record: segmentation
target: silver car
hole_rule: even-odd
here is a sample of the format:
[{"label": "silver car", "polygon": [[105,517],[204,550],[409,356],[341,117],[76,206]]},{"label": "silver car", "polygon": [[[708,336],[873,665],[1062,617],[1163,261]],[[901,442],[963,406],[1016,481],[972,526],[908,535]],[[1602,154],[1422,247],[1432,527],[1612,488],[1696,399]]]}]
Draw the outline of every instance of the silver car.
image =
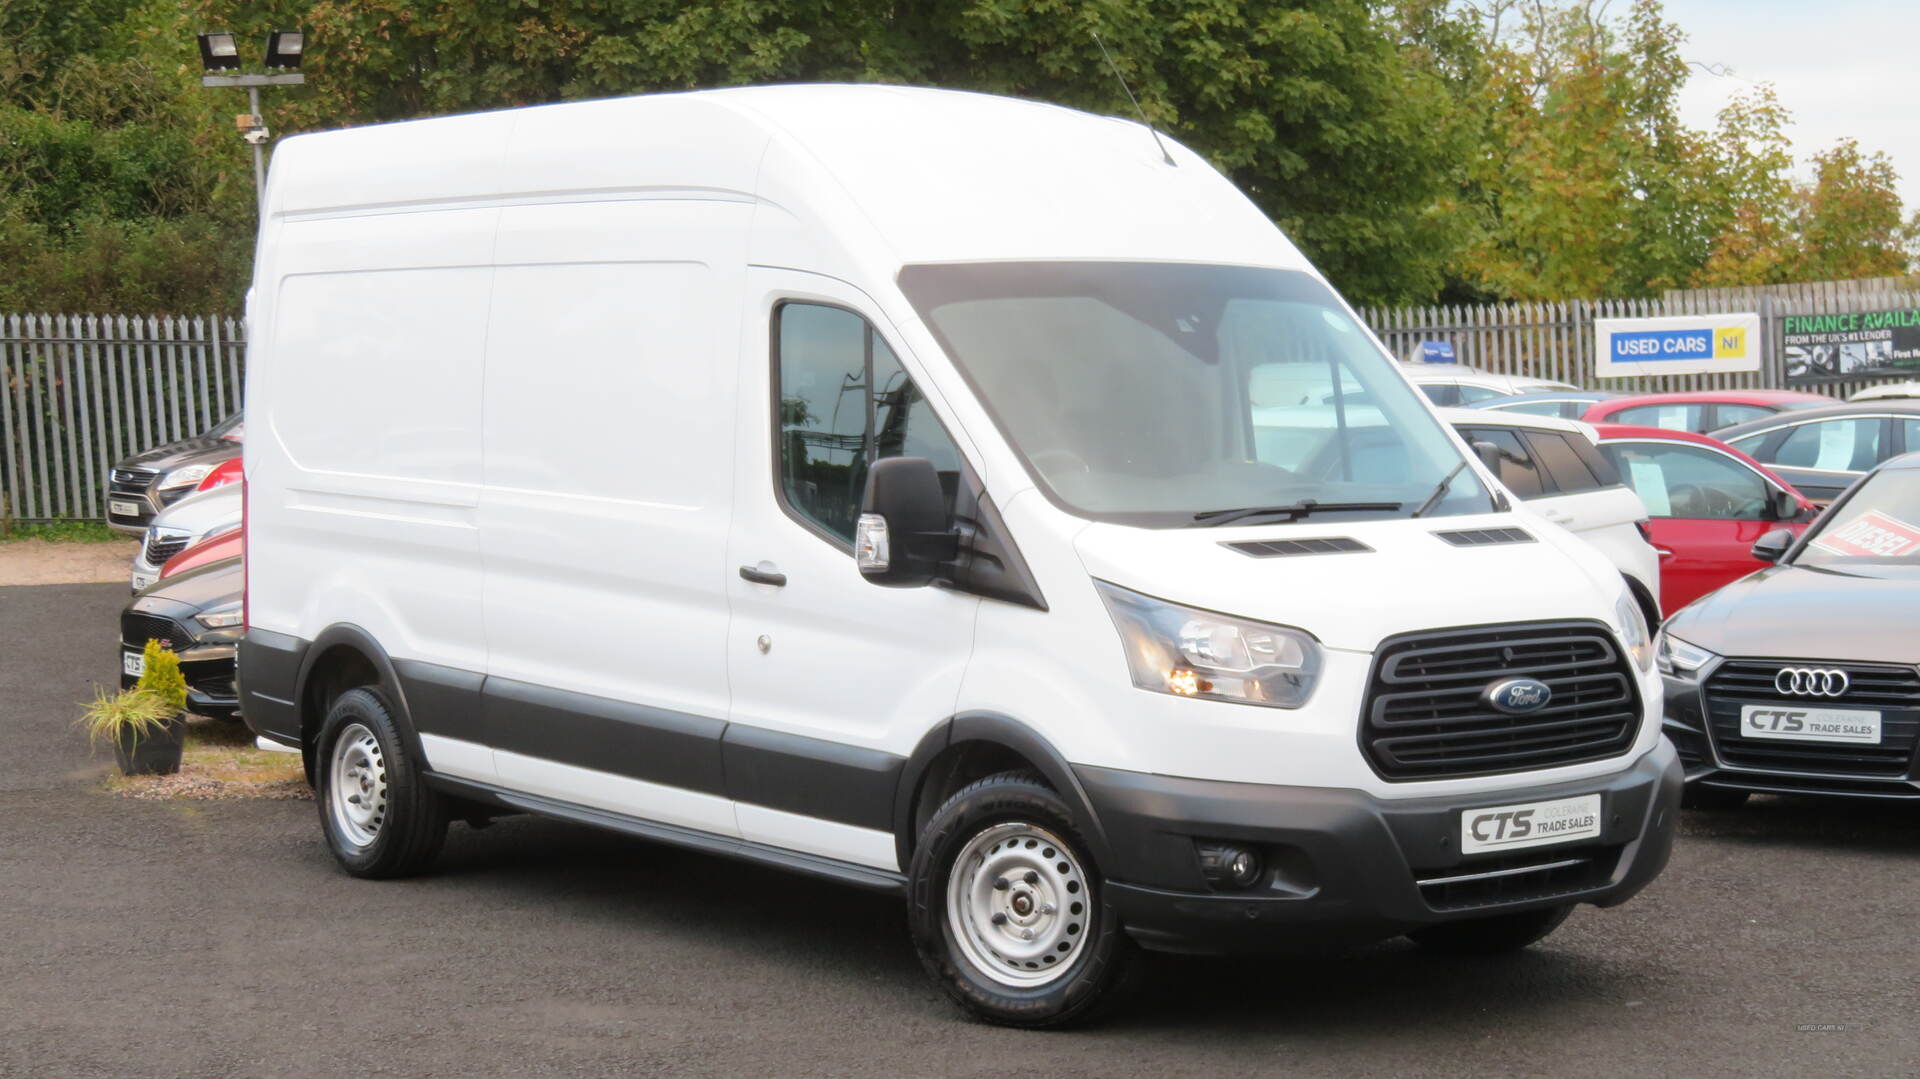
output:
[{"label": "silver car", "polygon": [[162,510],[146,528],[142,544],[132,563],[130,583],[133,591],[138,592],[157,581],[162,566],[181,551],[202,539],[240,526],[242,518],[242,484],[232,483],[190,495]]}]

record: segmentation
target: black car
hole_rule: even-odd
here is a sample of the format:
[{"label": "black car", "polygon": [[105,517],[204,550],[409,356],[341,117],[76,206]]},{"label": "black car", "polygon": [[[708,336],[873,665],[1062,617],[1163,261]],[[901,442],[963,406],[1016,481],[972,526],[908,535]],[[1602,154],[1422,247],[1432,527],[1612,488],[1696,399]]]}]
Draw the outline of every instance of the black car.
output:
[{"label": "black car", "polygon": [[1509,411],[1565,419],[1580,420],[1594,403],[1627,395],[1611,391],[1570,389],[1531,392],[1477,401],[1464,407],[1496,411]]},{"label": "black car", "polygon": [[1781,413],[1712,431],[1712,436],[1757,459],[1817,503],[1830,503],[1870,469],[1893,457],[1920,450],[1920,399],[1862,401]]},{"label": "black car", "polygon": [[188,687],[188,709],[197,714],[226,718],[234,716],[239,708],[235,681],[237,644],[244,635],[242,558],[233,558],[209,564],[163,580],[135,595],[120,616],[121,686],[133,686],[141,672],[142,653],[148,640],[156,640],[179,655]]},{"label": "black car", "polygon": [[162,508],[192,492],[214,467],[242,453],[243,415],[237,412],[202,435],[156,447],[127,458],[113,466],[109,475],[107,524],[115,531],[141,535]]},{"label": "black car", "polygon": [[1656,652],[1666,685],[1666,730],[1686,768],[1687,802],[1698,807],[1730,807],[1757,791],[1920,800],[1915,754],[1920,731],[1920,452],[1884,463],[1836,503],[1797,542],[1785,528],[1768,533],[1753,547],[1755,557],[1775,564],[1700,599],[1672,617],[1660,634]]}]

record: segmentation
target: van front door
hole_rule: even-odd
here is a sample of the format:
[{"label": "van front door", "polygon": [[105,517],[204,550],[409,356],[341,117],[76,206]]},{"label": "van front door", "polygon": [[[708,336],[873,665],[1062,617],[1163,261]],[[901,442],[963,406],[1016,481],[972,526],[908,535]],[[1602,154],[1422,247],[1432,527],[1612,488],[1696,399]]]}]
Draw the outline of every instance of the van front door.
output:
[{"label": "van front door", "polygon": [[951,492],[961,479],[961,455],[862,293],[830,279],[786,271],[755,270],[743,344],[735,506],[728,547],[731,616],[727,658],[732,707],[722,747],[725,776],[743,838],[888,870],[899,868],[892,833],[894,796],[903,763],[923,733],[951,714],[972,643],[979,598],[937,587],[894,589],[870,585],[857,572],[850,546],[867,472],[874,460],[898,455],[930,458]]}]

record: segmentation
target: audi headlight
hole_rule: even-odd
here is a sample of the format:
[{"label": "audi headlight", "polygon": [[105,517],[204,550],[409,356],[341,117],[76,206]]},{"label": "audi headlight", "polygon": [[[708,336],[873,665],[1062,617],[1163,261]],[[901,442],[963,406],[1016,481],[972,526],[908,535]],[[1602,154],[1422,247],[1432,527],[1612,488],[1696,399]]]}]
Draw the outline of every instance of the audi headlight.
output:
[{"label": "audi headlight", "polygon": [[1615,615],[1621,627],[1623,640],[1638,669],[1644,671],[1651,669],[1653,662],[1653,644],[1648,626],[1638,604],[1630,592],[1624,590],[1616,604]]},{"label": "audi headlight", "polygon": [[1656,663],[1663,673],[1679,677],[1693,677],[1703,667],[1718,657],[1716,653],[1675,637],[1663,630],[1658,636],[1656,646]]},{"label": "audi headlight", "polygon": [[1123,640],[1133,683],[1139,688],[1179,696],[1288,708],[1301,707],[1311,695],[1321,667],[1322,649],[1312,637],[1297,629],[1242,620],[1211,612],[1176,605],[1106,583],[1094,582]]},{"label": "audi headlight", "polygon": [[183,467],[172,471],[166,474],[159,485],[159,490],[170,490],[193,485],[198,483],[209,475],[215,466],[208,464],[197,464]]}]

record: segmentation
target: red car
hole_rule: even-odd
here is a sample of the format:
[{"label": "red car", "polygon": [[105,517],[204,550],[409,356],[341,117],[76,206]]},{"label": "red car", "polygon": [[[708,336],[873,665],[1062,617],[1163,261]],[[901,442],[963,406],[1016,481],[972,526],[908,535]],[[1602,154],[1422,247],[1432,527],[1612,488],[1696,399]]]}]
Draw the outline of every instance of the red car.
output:
[{"label": "red car", "polygon": [[1835,399],[1817,394],[1778,390],[1715,390],[1648,394],[1608,398],[1594,402],[1580,418],[1589,423],[1615,423],[1702,433],[1786,411],[1836,404]]},{"label": "red car", "polygon": [[233,483],[243,481],[243,458],[235,455],[217,466],[196,486],[195,491],[203,491]]},{"label": "red car", "polygon": [[181,551],[170,559],[160,568],[159,579],[165,579],[194,568],[242,555],[244,546],[244,532],[237,527],[210,535]]},{"label": "red car", "polygon": [[1802,533],[1817,515],[1817,508],[1795,488],[1743,453],[1701,434],[1651,427],[1597,424],[1601,451],[1615,465],[1622,479],[1639,494],[1648,511],[1650,539],[1661,558],[1661,608],[1669,617],[1694,600],[1767,565],[1751,557],[1752,544],[1764,533],[1783,527]]}]

